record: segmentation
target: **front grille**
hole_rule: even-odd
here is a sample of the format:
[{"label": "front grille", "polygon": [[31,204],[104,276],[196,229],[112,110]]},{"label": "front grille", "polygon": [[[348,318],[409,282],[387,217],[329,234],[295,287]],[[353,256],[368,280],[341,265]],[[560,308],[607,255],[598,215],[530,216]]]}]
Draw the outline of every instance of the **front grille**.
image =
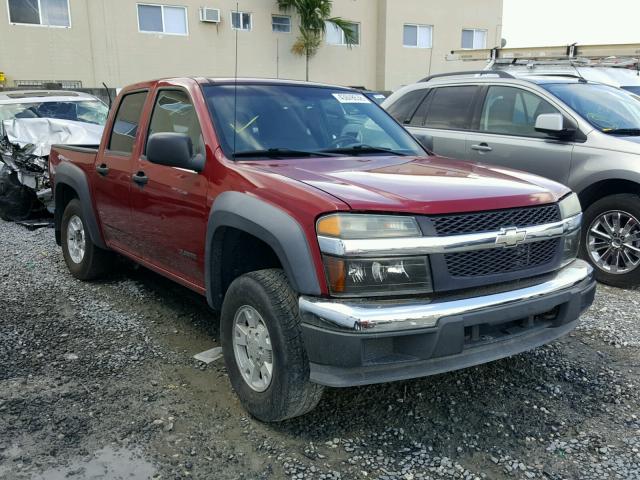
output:
[{"label": "front grille", "polygon": [[509,209],[467,214],[448,215],[431,217],[432,222],[438,236],[497,231],[503,228],[514,227],[525,228],[531,226],[556,222],[560,220],[560,213],[557,204],[533,207],[514,209]]},{"label": "front grille", "polygon": [[445,254],[445,261],[450,277],[474,277],[506,273],[529,269],[544,265],[553,260],[558,250],[560,239],[552,239],[522,245],[511,248],[501,248]]}]

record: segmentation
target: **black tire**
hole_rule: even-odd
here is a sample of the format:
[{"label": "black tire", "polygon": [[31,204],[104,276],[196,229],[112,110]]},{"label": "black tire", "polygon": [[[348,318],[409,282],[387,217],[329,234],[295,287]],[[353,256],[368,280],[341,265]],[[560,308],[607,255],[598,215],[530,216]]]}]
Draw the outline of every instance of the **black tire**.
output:
[{"label": "black tire", "polygon": [[3,220],[10,221],[20,221],[28,219],[35,213],[41,210],[42,206],[33,190],[21,184],[16,173],[10,170],[9,167],[3,165],[0,169],[0,216]]},{"label": "black tire", "polygon": [[[315,408],[322,396],[323,387],[309,381],[309,363],[301,333],[297,296],[291,288],[282,269],[268,269],[245,274],[233,281],[225,295],[221,315],[221,335],[225,362],[231,383],[245,409],[258,419],[267,422],[275,422],[302,415]],[[239,369],[233,346],[234,325],[236,312],[243,306],[251,306],[261,315],[270,336],[273,355],[273,365],[271,383],[263,392],[255,391],[244,378]]]},{"label": "black tire", "polygon": [[[81,205],[79,199],[74,199],[69,202],[64,211],[61,224],[61,240],[63,255],[68,268],[71,274],[75,277],[81,280],[91,280],[96,279],[108,272],[113,262],[113,253],[99,248],[92,242],[91,237],[86,228],[86,222],[83,215]],[[79,262],[74,261],[70,252],[68,234],[68,228],[70,220],[75,217],[78,217],[82,223],[85,247],[84,254]]]},{"label": "black tire", "polygon": [[635,287],[640,285],[640,265],[627,273],[617,274],[608,272],[597,265],[597,264],[589,253],[588,236],[589,230],[596,219],[607,212],[614,211],[620,211],[625,212],[640,220],[640,196],[633,194],[615,194],[603,198],[588,206],[584,212],[582,234],[580,248],[580,257],[589,262],[594,268],[596,279],[601,282],[608,285],[624,288],[628,288]]}]

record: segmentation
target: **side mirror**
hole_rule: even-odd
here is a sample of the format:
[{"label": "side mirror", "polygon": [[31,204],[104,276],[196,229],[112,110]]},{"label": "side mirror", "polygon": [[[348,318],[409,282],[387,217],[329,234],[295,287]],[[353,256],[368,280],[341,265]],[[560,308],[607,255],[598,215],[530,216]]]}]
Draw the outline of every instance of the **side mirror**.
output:
[{"label": "side mirror", "polygon": [[149,138],[147,143],[146,154],[148,160],[152,163],[191,170],[199,173],[203,171],[205,163],[204,155],[193,155],[193,147],[191,138],[187,134],[181,133],[166,132],[152,134]]},{"label": "side mirror", "polygon": [[535,130],[546,134],[552,137],[561,138],[569,138],[575,136],[578,127],[559,113],[548,113],[539,115],[536,119],[535,126]]}]

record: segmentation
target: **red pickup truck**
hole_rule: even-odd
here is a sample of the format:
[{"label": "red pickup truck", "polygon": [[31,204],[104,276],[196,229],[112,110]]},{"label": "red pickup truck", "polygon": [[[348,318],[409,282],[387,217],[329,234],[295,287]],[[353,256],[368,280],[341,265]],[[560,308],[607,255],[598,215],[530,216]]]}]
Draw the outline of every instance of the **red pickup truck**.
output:
[{"label": "red pickup truck", "polygon": [[542,345],[569,332],[594,298],[595,286],[591,268],[577,257],[582,210],[575,194],[557,183],[529,174],[433,157],[382,109],[355,89],[277,80],[181,78],[135,84],[124,89],[116,100],[99,147],[54,146],[49,161],[55,199],[55,232],[70,272],[83,281],[96,278],[112,265],[111,256],[119,253],[201,294],[220,315],[222,346],[231,383],[247,410],[263,421],[277,421],[303,414],[316,406],[325,386],[344,387],[420,377],[484,363]]}]

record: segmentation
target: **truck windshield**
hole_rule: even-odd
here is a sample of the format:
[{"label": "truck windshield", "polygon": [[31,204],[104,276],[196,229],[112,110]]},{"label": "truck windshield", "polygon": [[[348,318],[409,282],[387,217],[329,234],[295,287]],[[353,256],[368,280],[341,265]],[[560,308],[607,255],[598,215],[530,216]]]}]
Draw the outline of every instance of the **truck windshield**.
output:
[{"label": "truck windshield", "polygon": [[290,85],[249,85],[240,83],[237,87],[231,84],[205,86],[204,90],[223,151],[228,158],[295,157],[336,155],[426,155],[424,149],[380,107],[359,92],[331,88]]},{"label": "truck windshield", "polygon": [[542,86],[569,106],[589,122],[596,128],[605,133],[623,135],[640,135],[640,100],[636,95],[617,88],[601,84],[585,83],[574,83],[570,84],[551,84]]},{"label": "truck windshield", "polygon": [[0,105],[0,121],[9,120],[16,118],[50,118],[75,121],[100,125],[105,125],[108,113],[108,107],[100,101],[96,100],[90,100],[88,101],[66,101],[32,102],[16,103]]}]

